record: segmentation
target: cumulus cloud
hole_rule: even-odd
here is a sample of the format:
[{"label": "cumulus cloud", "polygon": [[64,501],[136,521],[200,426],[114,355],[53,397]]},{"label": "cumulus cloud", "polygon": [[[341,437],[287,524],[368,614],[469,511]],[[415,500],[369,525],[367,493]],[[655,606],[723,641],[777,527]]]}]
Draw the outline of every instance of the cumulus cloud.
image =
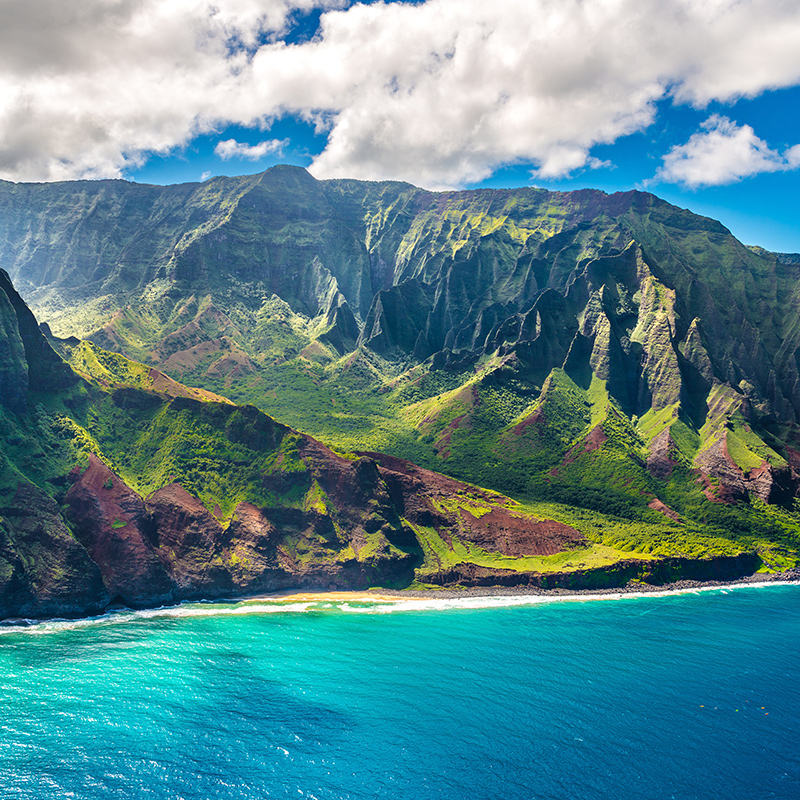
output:
[{"label": "cumulus cloud", "polygon": [[[591,148],[644,128],[654,119],[656,101],[666,97],[701,107],[711,100],[729,100],[800,82],[800,14],[785,0],[481,0],[430,0],[418,4],[394,3],[354,4],[341,0],[143,0],[3,0],[0,13],[0,177],[23,179],[116,176],[155,153],[182,146],[198,133],[223,129],[228,124],[265,127],[275,118],[292,114],[313,122],[327,133],[327,144],[310,168],[319,177],[399,178],[435,188],[478,181],[505,163],[529,163],[539,177],[555,177],[596,165]],[[294,13],[323,8],[320,31],[310,41],[288,45],[282,37]]]},{"label": "cumulus cloud", "polygon": [[289,139],[279,140],[266,140],[254,145],[238,142],[234,138],[218,142],[213,152],[223,160],[234,158],[250,160],[258,160],[269,154],[280,155],[289,143]]},{"label": "cumulus cloud", "polygon": [[783,171],[800,167],[800,144],[788,149],[783,154],[770,148],[766,142],[757,137],[752,127],[748,125],[739,126],[724,116],[714,115],[701,125],[704,131],[693,134],[686,144],[673,147],[664,158],[664,165],[657,171],[656,179],[683,184],[693,188],[697,187],[728,184],[760,173]]},{"label": "cumulus cloud", "polygon": [[140,165],[149,153],[165,153],[190,141],[196,134],[211,131],[227,120],[229,99],[247,91],[251,78],[248,67],[253,51],[280,36],[296,12],[341,6],[337,0],[68,0],[2,0],[0,12],[0,177],[15,180],[56,180],[80,177],[117,177],[126,169]]}]

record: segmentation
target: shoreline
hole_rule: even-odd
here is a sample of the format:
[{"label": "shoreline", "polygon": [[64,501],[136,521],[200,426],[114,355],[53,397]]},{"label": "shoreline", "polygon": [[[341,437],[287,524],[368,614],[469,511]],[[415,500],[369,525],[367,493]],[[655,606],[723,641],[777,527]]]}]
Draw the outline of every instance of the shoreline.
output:
[{"label": "shoreline", "polygon": [[209,602],[240,602],[257,600],[280,603],[362,601],[396,602],[406,600],[455,599],[489,597],[535,597],[559,599],[630,595],[661,595],[702,590],[747,587],[772,584],[779,585],[800,584],[800,567],[777,573],[757,573],[731,581],[699,581],[685,580],[664,584],[629,583],[619,587],[584,589],[567,589],[563,588],[545,589],[527,586],[487,586],[435,589],[408,589],[392,590],[381,587],[373,587],[362,590],[324,590],[300,589],[250,595]]},{"label": "shoreline", "polygon": [[373,603],[389,607],[407,605],[409,610],[430,608],[436,601],[472,600],[476,608],[503,604],[504,597],[515,605],[525,605],[526,598],[544,603],[563,601],[597,601],[648,596],[663,597],[718,589],[753,588],[771,586],[800,585],[800,567],[779,573],[758,573],[732,581],[681,581],[659,585],[630,583],[622,587],[573,590],[560,588],[552,589],[524,586],[513,587],[501,586],[466,587],[459,589],[417,589],[395,590],[377,587],[360,590],[340,590],[288,589],[275,592],[208,599],[188,600],[174,605],[135,609],[124,607],[109,608],[97,615],[73,617],[11,618],[0,620],[0,633],[7,634],[16,631],[42,631],[42,626],[82,626],[103,622],[124,621],[123,617],[193,616],[213,612],[209,607],[223,604],[235,607],[215,613],[252,613],[257,610],[279,611],[284,604],[287,611],[307,610],[295,608],[298,604],[306,607],[319,603]]}]

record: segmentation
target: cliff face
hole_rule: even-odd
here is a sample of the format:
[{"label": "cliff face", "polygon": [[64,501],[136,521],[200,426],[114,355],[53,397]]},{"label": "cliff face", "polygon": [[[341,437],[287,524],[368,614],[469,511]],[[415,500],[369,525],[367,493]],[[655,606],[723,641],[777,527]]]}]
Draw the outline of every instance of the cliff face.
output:
[{"label": "cliff face", "polygon": [[30,392],[49,391],[67,388],[77,380],[74,373],[53,350],[42,334],[32,313],[15,290],[7,273],[0,268],[0,402],[9,409],[18,411],[26,408]]},{"label": "cliff face", "polygon": [[432,193],[404,184],[349,181],[317,182],[301,168],[276,167],[261,175],[168,187],[140,186],[119,181],[0,185],[0,260],[36,311],[59,334],[91,335],[103,346],[190,373],[202,360],[206,378],[264,366],[266,361],[290,358],[316,339],[341,351],[352,350],[356,340],[378,353],[418,363],[438,353],[444,361],[514,349],[539,387],[553,366],[562,366],[575,332],[587,339],[599,376],[611,381],[614,396],[633,414],[664,406],[715,378],[742,390],[751,401],[783,419],[796,420],[800,409],[800,377],[797,371],[798,264],[785,256],[745,248],[720,223],[680,210],[647,193],[551,192],[535,189]]},{"label": "cliff face", "polygon": [[49,471],[47,442],[32,441],[28,433],[37,423],[36,414],[31,414],[32,398],[48,383],[57,388],[75,384],[77,377],[47,344],[32,315],[13,288],[7,274],[0,269],[0,421],[2,428],[0,451],[0,616],[75,613],[100,610],[109,600],[98,569],[69,531],[58,505],[46,491],[24,477],[18,467],[27,468],[38,477]]},{"label": "cliff face", "polygon": [[742,390],[753,403],[784,419],[796,421],[800,412],[800,376],[797,371],[798,264],[786,257],[744,247],[718,222],[683,211],[645,193],[555,192],[533,189],[430,193],[405,184],[349,181],[317,182],[301,168],[276,167],[260,175],[167,187],[140,186],[119,181],[80,182],[45,185],[0,184],[0,260],[35,311],[60,335],[89,335],[104,346],[162,365],[168,361],[179,372],[204,361],[206,376],[227,375],[237,364],[245,370],[292,356],[316,339],[345,353],[358,341],[379,354],[418,363],[437,353],[450,360],[515,349],[539,387],[553,366],[560,366],[576,332],[589,341],[592,365],[612,383],[614,396],[634,414],[665,406],[715,378]]}]

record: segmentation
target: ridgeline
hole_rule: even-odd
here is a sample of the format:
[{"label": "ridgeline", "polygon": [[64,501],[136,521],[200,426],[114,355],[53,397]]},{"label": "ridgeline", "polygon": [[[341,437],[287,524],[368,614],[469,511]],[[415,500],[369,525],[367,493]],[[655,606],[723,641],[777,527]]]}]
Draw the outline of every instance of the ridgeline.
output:
[{"label": "ridgeline", "polygon": [[800,541],[800,325],[800,258],[743,246],[720,224],[643,193],[551,192],[535,188],[432,193],[396,182],[317,181],[300,168],[276,167],[260,175],[165,187],[111,181],[0,185],[0,263],[43,325],[44,333],[5,276],[0,294],[0,385],[4,423],[0,524],[0,610],[4,616],[91,612],[115,602],[136,606],[289,587],[512,585],[593,587],[691,577],[730,577],[796,566]]}]

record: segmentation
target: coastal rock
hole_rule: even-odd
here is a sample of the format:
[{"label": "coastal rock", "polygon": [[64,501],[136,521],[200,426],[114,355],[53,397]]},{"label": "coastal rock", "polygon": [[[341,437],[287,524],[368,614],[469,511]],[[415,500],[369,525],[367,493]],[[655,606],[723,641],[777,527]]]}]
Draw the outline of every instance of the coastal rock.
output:
[{"label": "coastal rock", "polygon": [[[371,453],[390,492],[404,516],[413,524],[440,528],[465,541],[471,542],[491,552],[498,552],[511,556],[534,555],[550,555],[587,544],[585,538],[572,527],[552,520],[544,520],[510,511],[497,502],[497,495],[479,490],[468,491],[464,484],[397,458],[375,453]],[[470,507],[470,498],[478,502]],[[492,504],[488,509],[481,501]]]},{"label": "coastal rock", "polygon": [[183,488],[180,484],[171,483],[148,497],[145,505],[152,519],[150,531],[151,543],[161,564],[175,586],[176,599],[194,599],[216,597],[232,593],[234,588],[230,576],[223,563],[221,543],[223,530],[220,524],[198,499]]},{"label": "coastal rock", "polygon": [[0,618],[11,617],[83,616],[98,612],[105,608],[110,599],[99,569],[66,526],[55,501],[30,483],[20,482],[11,500],[0,508]]},{"label": "coastal rock", "polygon": [[222,558],[228,570],[234,591],[239,594],[273,591],[291,586],[294,579],[292,571],[293,563],[279,552],[281,533],[274,523],[267,519],[261,510],[251,504],[242,502],[238,505],[231,521],[222,538],[223,549]]},{"label": "coastal rock", "polygon": [[[0,253],[53,325],[41,330],[4,272],[0,284],[0,615],[84,614],[122,603],[133,607],[291,588],[406,587],[415,580],[448,586],[613,587],[626,582],[734,576],[759,566],[754,552],[725,559],[627,558],[647,530],[677,553],[695,551],[701,536],[729,538],[728,553],[746,546],[739,529],[792,553],[793,522],[763,509],[757,500],[792,507],[798,493],[800,334],[779,320],[790,319],[799,276],[795,265],[740,245],[722,226],[642,193],[551,193],[540,190],[431,193],[397,183],[318,182],[301,169],[280,167],[265,174],[165,189],[110,182],[73,186],[0,185]],[[536,572],[486,567],[590,547],[621,560],[601,568]],[[364,452],[341,454],[249,405],[238,406],[209,390],[221,387],[234,398],[278,409],[298,428],[340,433],[342,449],[363,441]],[[422,460],[424,467],[367,449],[385,446]],[[74,338],[57,340],[51,331],[88,334],[117,352]],[[206,389],[188,388],[155,368],[160,364]],[[532,508],[570,520],[576,527],[530,513]],[[67,331],[79,307],[83,331]]]},{"label": "coastal rock", "polygon": [[753,574],[760,565],[760,558],[754,553],[744,553],[736,556],[724,556],[702,559],[694,559],[673,557],[650,561],[624,560],[605,567],[562,572],[555,571],[546,573],[519,571],[484,567],[466,562],[449,569],[430,574],[425,578],[429,583],[445,587],[469,586],[480,587],[495,586],[577,590],[606,589],[624,586],[634,581],[652,585],[660,585],[682,581],[730,581]]},{"label": "coastal rock", "polygon": [[99,566],[107,590],[112,598],[134,608],[166,604],[175,599],[175,585],[159,559],[149,539],[153,523],[140,496],[129,487],[98,458],[92,453],[87,469],[73,469],[72,477],[74,481],[65,498],[66,516],[77,538],[86,549],[93,562]]}]

